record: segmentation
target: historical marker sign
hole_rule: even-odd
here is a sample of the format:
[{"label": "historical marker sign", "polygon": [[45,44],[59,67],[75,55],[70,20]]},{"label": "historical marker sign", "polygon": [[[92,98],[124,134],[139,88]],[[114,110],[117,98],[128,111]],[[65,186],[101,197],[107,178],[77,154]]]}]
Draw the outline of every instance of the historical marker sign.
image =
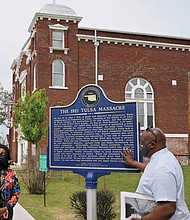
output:
[{"label": "historical marker sign", "polygon": [[76,99],[70,106],[52,107],[50,110],[50,119],[48,163],[49,169],[82,170],[89,170],[122,171],[132,171],[133,169],[122,164],[122,153],[124,148],[127,147],[133,151],[135,159],[139,161],[138,146],[138,128],[136,102],[113,102],[109,100],[106,97],[103,91],[100,87],[93,85],[88,85],[80,90]]}]

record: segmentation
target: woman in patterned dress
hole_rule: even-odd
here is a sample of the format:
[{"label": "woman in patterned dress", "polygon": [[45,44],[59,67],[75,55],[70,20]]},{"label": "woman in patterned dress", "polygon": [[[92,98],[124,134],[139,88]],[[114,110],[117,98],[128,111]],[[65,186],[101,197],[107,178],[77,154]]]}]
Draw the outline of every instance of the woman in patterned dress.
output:
[{"label": "woman in patterned dress", "polygon": [[10,169],[11,158],[9,149],[4,145],[0,144],[0,220],[12,220],[13,216],[13,208],[16,204],[19,198],[20,194],[20,188],[19,184],[18,179],[15,172],[14,171]]}]

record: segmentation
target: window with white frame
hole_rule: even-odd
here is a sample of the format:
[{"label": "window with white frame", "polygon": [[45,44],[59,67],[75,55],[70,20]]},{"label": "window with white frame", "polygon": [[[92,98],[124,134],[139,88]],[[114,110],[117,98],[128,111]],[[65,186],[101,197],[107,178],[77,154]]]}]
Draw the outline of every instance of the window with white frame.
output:
[{"label": "window with white frame", "polygon": [[49,25],[49,29],[51,30],[52,36],[52,45],[48,48],[50,49],[50,53],[53,53],[54,50],[60,50],[64,52],[64,54],[67,54],[69,49],[70,48],[66,48],[66,39],[65,34],[69,27],[68,26],[64,26],[60,24],[57,24],[53,25]]},{"label": "window with white frame", "polygon": [[64,36],[63,31],[55,30],[53,30],[52,35],[52,44],[53,48],[64,48]]},{"label": "window with white frame", "polygon": [[25,98],[26,94],[26,83],[27,71],[25,70],[21,72],[19,79],[19,81],[21,89],[21,97],[24,98]]},{"label": "window with white frame", "polygon": [[125,93],[125,100],[128,101],[137,101],[138,103],[138,117],[141,129],[144,129],[149,126],[154,126],[154,96],[153,89],[150,83],[146,80],[142,78],[133,78],[126,84]]},{"label": "window with white frame", "polygon": [[58,60],[53,61],[52,68],[52,86],[55,87],[65,87],[65,65],[61,60],[57,59]]}]

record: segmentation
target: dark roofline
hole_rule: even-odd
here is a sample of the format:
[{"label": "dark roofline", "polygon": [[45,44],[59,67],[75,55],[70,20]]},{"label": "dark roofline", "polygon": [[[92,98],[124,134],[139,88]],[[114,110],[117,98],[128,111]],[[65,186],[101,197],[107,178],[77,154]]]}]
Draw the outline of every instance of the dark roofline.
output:
[{"label": "dark roofline", "polygon": [[135,35],[148,37],[152,37],[163,38],[172,39],[187,40],[188,40],[189,42],[190,38],[177,36],[166,35],[152,34],[147,33],[133,32],[122,31],[118,30],[106,29],[87,27],[78,27],[79,31],[81,28],[81,30],[85,30],[94,31],[94,30],[103,32],[118,33],[122,34]]}]

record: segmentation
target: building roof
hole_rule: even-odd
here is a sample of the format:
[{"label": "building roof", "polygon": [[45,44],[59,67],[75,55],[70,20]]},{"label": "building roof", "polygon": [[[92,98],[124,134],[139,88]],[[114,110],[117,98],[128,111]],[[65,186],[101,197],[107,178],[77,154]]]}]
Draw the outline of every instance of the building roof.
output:
[{"label": "building roof", "polygon": [[38,19],[38,18],[42,19],[44,18],[62,20],[71,21],[76,23],[81,21],[82,17],[78,16],[73,9],[72,9],[67,6],[54,3],[52,4],[47,4],[42,7],[40,11],[36,13],[28,29],[29,32],[31,33],[33,30]]},{"label": "building roof", "polygon": [[42,7],[40,11],[40,13],[54,14],[59,15],[75,16],[77,15],[74,10],[70,8],[67,6],[54,3],[52,4],[47,4]]}]

